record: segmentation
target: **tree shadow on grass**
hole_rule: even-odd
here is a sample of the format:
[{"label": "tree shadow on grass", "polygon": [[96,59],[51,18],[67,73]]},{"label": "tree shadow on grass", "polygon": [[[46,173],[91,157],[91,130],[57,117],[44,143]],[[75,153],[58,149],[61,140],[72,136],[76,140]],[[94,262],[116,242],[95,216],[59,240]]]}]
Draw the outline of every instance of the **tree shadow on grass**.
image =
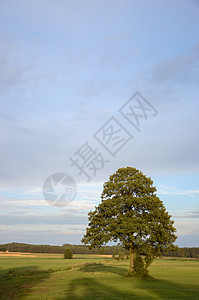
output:
[{"label": "tree shadow on grass", "polygon": [[123,292],[110,286],[108,286],[98,282],[98,281],[89,277],[80,277],[80,278],[72,280],[70,283],[69,288],[66,293],[66,296],[61,300],[70,299],[82,300],[105,299],[132,299],[131,294],[132,293]]},{"label": "tree shadow on grass", "polygon": [[[74,299],[79,300],[103,299],[101,300],[110,299],[131,299],[150,300],[154,299],[159,300],[163,299],[172,300],[176,299],[183,300],[199,300],[199,290],[192,286],[186,287],[184,285],[176,284],[168,281],[158,280],[150,280],[146,282],[146,280],[140,280],[140,284],[137,284],[137,280],[133,278],[126,278],[127,281],[131,280],[131,283],[126,285],[124,281],[121,282],[121,286],[114,286],[115,284],[113,281],[113,285],[109,284],[103,284],[97,280],[89,277],[80,277],[80,278],[72,280],[64,298],[60,298],[63,300],[70,300]],[[130,285],[132,283],[132,289]]]},{"label": "tree shadow on grass", "polygon": [[38,283],[41,283],[42,280],[44,280],[50,276],[50,271],[48,270],[40,270],[39,271],[38,266],[26,266],[17,268],[12,268],[5,270],[1,271],[0,276],[0,299],[3,300],[8,300],[21,299],[21,297],[29,293],[30,293],[30,289]]},{"label": "tree shadow on grass", "polygon": [[157,296],[157,299],[167,299],[171,300],[175,299],[186,300],[198,300],[199,298],[199,286],[194,285],[177,283],[172,281],[153,278],[154,279],[146,280],[138,280],[137,284],[137,288],[142,289],[150,290],[151,293]]},{"label": "tree shadow on grass", "polygon": [[[67,299],[85,300],[96,299],[136,299],[147,300],[145,299],[154,300],[167,299],[171,300],[175,299],[184,300],[199,300],[199,287],[195,285],[189,285],[176,283],[171,281],[156,279],[150,279],[144,280],[123,276],[126,274],[126,270],[121,268],[96,264],[83,267],[78,270],[84,272],[86,276],[82,276],[76,279],[71,280],[65,296],[62,300]],[[108,276],[108,273],[113,273],[119,275],[120,278]],[[96,272],[104,273],[104,278],[102,277],[98,279]],[[93,273],[94,278],[88,275],[89,273]]]},{"label": "tree shadow on grass", "polygon": [[81,268],[79,270],[86,273],[98,272],[103,273],[112,273],[123,276],[126,274],[127,274],[127,270],[124,268],[119,267],[111,266],[104,265],[100,263],[98,264],[94,263],[86,264]]}]

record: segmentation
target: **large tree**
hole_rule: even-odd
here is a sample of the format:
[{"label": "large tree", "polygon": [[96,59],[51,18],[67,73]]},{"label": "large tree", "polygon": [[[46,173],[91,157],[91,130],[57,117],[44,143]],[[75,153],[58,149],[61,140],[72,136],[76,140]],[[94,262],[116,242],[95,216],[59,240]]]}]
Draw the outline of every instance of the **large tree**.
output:
[{"label": "large tree", "polygon": [[164,251],[172,248],[176,239],[175,230],[171,217],[166,210],[164,204],[156,195],[156,189],[153,185],[153,181],[147,177],[140,171],[132,167],[119,168],[114,174],[109,177],[109,181],[104,183],[103,190],[101,197],[102,201],[93,212],[89,212],[88,217],[89,223],[84,236],[82,242],[90,245],[90,248],[99,248],[110,241],[119,242],[130,252],[130,271],[135,273],[135,256],[144,255],[144,267],[146,271],[153,258],[161,255]]}]

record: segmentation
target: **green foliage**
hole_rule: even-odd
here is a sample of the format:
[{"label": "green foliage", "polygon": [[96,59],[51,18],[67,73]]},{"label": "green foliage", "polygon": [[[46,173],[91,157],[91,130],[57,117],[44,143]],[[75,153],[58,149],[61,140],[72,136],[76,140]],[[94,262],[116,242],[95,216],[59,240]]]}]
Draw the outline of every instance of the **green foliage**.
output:
[{"label": "green foliage", "polygon": [[[120,260],[124,260],[125,258],[125,253],[124,252],[120,250],[117,255],[118,256],[114,255],[114,259],[119,261]],[[112,255],[112,257],[113,257],[113,256]]]},{"label": "green foliage", "polygon": [[148,272],[144,265],[144,263],[143,259],[141,255],[137,254],[134,261],[134,270],[136,277],[140,278],[144,278],[148,276]]},{"label": "green foliage", "polygon": [[119,169],[109,177],[109,181],[104,183],[103,190],[101,197],[102,201],[99,205],[93,212],[89,212],[88,217],[89,222],[87,230],[82,240],[83,243],[90,245],[90,248],[98,248],[110,241],[120,241],[123,247],[135,253],[147,256],[146,269],[149,263],[153,258],[162,254],[162,252],[172,247],[176,239],[175,231],[171,217],[166,210],[162,201],[156,196],[156,189],[153,185],[153,181],[138,170],[131,167]]},{"label": "green foliage", "polygon": [[118,259],[120,260],[124,260],[125,258],[125,253],[123,251],[119,251],[118,254]]},{"label": "green foliage", "polygon": [[144,261],[144,267],[146,271],[148,267],[150,264],[151,264],[154,259],[153,254],[152,256],[150,252],[148,252],[146,256],[145,254]]},{"label": "green foliage", "polygon": [[126,275],[126,277],[135,277],[143,279],[146,278],[151,278],[151,276],[149,276],[149,274],[143,259],[141,255],[139,254],[137,254],[134,260],[134,266],[133,270],[130,269]]},{"label": "green foliage", "polygon": [[6,248],[2,246],[2,248],[0,245],[0,251],[5,252],[6,252]]},{"label": "green foliage", "polygon": [[70,249],[67,248],[65,251],[64,255],[64,259],[72,259],[73,257],[73,255]]}]

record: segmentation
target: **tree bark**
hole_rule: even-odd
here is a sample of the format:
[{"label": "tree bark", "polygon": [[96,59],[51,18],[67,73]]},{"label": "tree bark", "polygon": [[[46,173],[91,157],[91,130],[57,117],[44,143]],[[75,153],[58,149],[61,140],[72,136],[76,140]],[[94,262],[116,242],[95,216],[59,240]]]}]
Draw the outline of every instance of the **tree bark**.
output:
[{"label": "tree bark", "polygon": [[132,242],[130,242],[130,271],[133,272],[134,272],[134,260],[136,255],[133,251]]}]

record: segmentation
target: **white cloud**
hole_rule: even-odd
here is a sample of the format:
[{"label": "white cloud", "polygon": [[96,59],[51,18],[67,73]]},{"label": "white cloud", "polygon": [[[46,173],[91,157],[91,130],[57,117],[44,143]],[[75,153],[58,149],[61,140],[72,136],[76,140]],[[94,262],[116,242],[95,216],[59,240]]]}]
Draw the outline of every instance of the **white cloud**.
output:
[{"label": "white cloud", "polygon": [[154,81],[158,83],[172,82],[175,86],[179,84],[181,85],[184,83],[193,85],[194,83],[198,85],[199,78],[198,74],[199,66],[199,44],[196,44],[191,50],[184,54],[179,55],[175,57],[169,58],[165,58],[163,59],[154,66],[154,69],[152,75],[152,81]]},{"label": "white cloud", "polygon": [[193,209],[189,209],[182,211],[181,209],[181,213],[177,212],[179,213],[174,217],[176,218],[185,219],[189,218],[187,219],[198,219],[199,221],[199,209],[197,208]]},{"label": "white cloud", "polygon": [[180,190],[174,187],[162,185],[160,185],[158,189],[158,194],[163,195],[182,195],[193,196],[197,196],[199,193],[199,191],[197,190]]},{"label": "white cloud", "polygon": [[185,221],[187,220],[177,221],[179,220],[175,221],[175,226],[177,230],[177,234],[178,236],[195,235],[199,235],[199,220]]}]

